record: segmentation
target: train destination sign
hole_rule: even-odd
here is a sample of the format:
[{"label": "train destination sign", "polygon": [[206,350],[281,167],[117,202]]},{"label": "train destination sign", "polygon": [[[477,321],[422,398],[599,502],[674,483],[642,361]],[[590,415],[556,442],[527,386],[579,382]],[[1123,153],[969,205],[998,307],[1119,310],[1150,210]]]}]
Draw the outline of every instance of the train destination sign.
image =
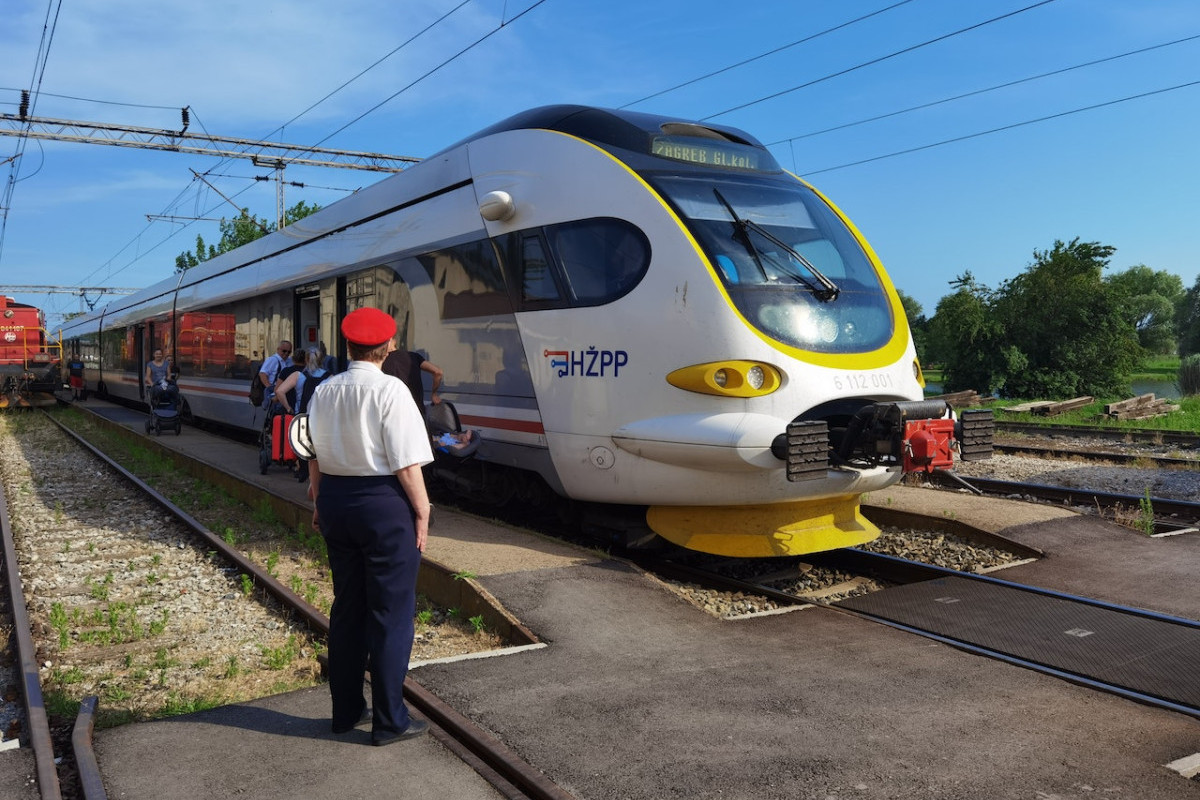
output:
[{"label": "train destination sign", "polygon": [[692,138],[665,136],[655,136],[651,144],[651,153],[657,156],[709,166],[753,170],[777,170],[774,159],[761,150],[749,146],[731,143],[699,140]]}]

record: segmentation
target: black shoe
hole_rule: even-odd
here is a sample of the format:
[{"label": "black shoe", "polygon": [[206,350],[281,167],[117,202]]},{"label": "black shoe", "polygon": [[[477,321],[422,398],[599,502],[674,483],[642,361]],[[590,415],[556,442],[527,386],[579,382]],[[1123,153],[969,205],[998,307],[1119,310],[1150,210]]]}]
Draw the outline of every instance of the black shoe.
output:
[{"label": "black shoe", "polygon": [[427,722],[410,717],[410,722],[405,730],[401,732],[387,731],[376,731],[372,733],[372,745],[381,746],[404,740],[415,738],[424,734],[428,731],[429,726]]},{"label": "black shoe", "polygon": [[331,728],[333,733],[339,735],[347,733],[372,719],[372,713],[370,708],[365,706],[357,721],[352,725],[345,727],[333,725]]}]

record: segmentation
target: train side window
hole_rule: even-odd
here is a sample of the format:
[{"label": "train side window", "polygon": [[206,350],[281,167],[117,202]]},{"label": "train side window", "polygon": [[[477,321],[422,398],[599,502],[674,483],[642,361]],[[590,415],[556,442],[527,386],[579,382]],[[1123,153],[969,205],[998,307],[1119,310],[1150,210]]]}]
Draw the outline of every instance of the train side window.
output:
[{"label": "train side window", "polygon": [[650,246],[645,236],[637,227],[626,221],[608,218],[599,218],[548,226],[545,230],[568,285],[572,305],[595,305],[612,301],[624,295],[636,285],[645,273],[650,261]]},{"label": "train side window", "polygon": [[529,302],[554,301],[560,299],[560,293],[554,278],[549,260],[540,236],[527,234],[520,237],[520,252],[522,303]]},{"label": "train side window", "polygon": [[449,247],[416,256],[425,269],[438,295],[443,320],[512,313],[511,302],[493,243],[488,238]]}]

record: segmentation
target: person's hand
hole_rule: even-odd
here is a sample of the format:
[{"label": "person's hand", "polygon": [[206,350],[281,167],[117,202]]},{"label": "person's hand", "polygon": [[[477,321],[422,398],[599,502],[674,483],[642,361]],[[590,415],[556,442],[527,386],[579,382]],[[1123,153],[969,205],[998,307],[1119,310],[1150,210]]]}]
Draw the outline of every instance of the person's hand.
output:
[{"label": "person's hand", "polygon": [[422,519],[418,518],[415,522],[416,538],[416,544],[419,552],[424,553],[427,544],[428,536],[428,519]]}]

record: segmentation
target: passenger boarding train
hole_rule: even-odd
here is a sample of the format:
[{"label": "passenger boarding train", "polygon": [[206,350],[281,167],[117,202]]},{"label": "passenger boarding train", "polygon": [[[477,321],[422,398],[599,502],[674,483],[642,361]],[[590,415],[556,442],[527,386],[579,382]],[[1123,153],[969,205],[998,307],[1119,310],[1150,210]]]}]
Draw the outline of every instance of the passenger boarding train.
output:
[{"label": "passenger boarding train", "polygon": [[[922,400],[923,379],[900,300],[878,259],[850,221],[820,193],[784,170],[758,141],[738,129],[640,113],[561,105],[522,112],[284,229],[112,304],[63,328],[65,340],[88,356],[87,386],[110,396],[142,400],[141,368],[157,346],[172,356],[190,415],[258,431],[263,413],[247,402],[248,380],[281,339],[346,355],[337,323],[349,310],[372,305],[396,317],[400,347],[421,351],[446,371],[441,396],[456,406],[463,424],[483,436],[474,458],[454,469],[456,484],[476,498],[529,501],[544,486],[584,507],[622,507],[662,539],[696,550],[738,556],[788,555],[861,544],[879,533],[859,512],[860,495],[898,482],[903,470],[950,466],[965,425],[944,402]],[[983,418],[967,425],[969,438],[986,439]]]}]

